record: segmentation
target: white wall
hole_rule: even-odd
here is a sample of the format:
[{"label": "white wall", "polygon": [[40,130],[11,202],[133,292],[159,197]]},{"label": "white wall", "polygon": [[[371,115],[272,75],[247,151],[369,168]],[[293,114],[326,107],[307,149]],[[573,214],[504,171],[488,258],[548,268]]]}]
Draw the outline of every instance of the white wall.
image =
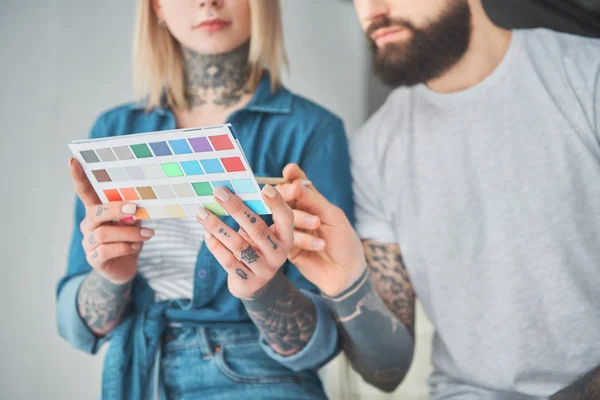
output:
[{"label": "white wall", "polygon": [[[92,357],[72,349],[57,336],[55,324],[55,284],[64,271],[72,223],[73,194],[67,168],[68,152],[67,143],[73,139],[86,137],[92,121],[103,109],[131,99],[130,80],[130,54],[135,2],[119,0],[69,0],[41,1],[1,0],[0,5],[0,47],[2,54],[0,69],[0,119],[2,123],[0,154],[3,228],[0,242],[2,258],[2,278],[0,282],[0,302],[2,321],[0,336],[0,397],[10,399],[94,399],[99,392],[101,357]],[[360,33],[350,4],[331,0],[284,0],[284,24],[292,70],[289,82],[293,89],[325,105],[345,119],[350,130],[355,129],[365,116],[365,65]]]}]

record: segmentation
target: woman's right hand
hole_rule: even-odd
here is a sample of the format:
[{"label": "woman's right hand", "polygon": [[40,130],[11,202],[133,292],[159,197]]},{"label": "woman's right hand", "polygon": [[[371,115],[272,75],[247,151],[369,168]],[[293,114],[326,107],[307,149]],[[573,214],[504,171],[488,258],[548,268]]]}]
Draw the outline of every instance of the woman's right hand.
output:
[{"label": "woman's right hand", "polygon": [[117,202],[106,204],[102,204],[78,161],[72,158],[70,162],[70,171],[76,193],[83,203],[87,213],[80,226],[83,237],[82,245],[86,254],[87,262],[100,274],[109,281],[115,284],[124,284],[130,282],[136,275],[138,257],[144,242],[151,238],[154,234],[153,230],[141,227],[139,223],[132,220],[136,210],[136,205],[132,203]]}]

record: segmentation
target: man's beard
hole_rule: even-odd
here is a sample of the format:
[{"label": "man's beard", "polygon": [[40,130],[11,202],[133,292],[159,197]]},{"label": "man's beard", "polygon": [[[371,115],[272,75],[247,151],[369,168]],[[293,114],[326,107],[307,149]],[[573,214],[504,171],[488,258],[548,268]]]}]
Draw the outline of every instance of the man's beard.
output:
[{"label": "man's beard", "polygon": [[[449,6],[438,20],[423,28],[416,28],[410,22],[399,19],[392,20],[385,18],[374,23],[367,29],[367,36],[373,53],[374,67],[375,74],[379,76],[383,82],[393,87],[406,86],[413,86],[440,77],[459,61],[463,57],[469,46],[472,28],[470,7],[466,0],[461,0]],[[395,26],[410,30],[412,36],[403,43],[390,43],[379,49],[376,44],[370,37],[377,29]]]}]

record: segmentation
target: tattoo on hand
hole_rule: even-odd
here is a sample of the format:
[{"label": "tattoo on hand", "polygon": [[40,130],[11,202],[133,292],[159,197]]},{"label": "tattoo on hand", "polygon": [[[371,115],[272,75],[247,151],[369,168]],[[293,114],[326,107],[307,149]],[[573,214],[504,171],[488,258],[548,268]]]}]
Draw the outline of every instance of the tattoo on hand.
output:
[{"label": "tattoo on hand", "polygon": [[99,217],[101,216],[103,211],[103,207],[102,205],[98,205],[97,207],[96,216]]},{"label": "tattoo on hand", "polygon": [[91,256],[93,259],[94,259],[98,257],[98,253],[97,250],[94,250],[94,251]]},{"label": "tattoo on hand", "polygon": [[91,234],[88,238],[88,242],[89,244],[94,245],[96,244],[96,241],[93,234]]},{"label": "tattoo on hand", "polygon": [[254,300],[243,301],[251,318],[256,325],[267,342],[277,353],[287,356],[300,352],[311,338],[316,326],[316,310],[311,300],[300,292],[280,271],[267,285]]},{"label": "tattoo on hand", "polygon": [[245,212],[245,214],[249,219],[252,224],[256,223],[257,220],[256,217],[253,216],[247,212]]},{"label": "tattoo on hand", "polygon": [[250,264],[258,260],[259,257],[256,251],[252,246],[247,246],[249,247],[242,251],[240,259],[246,263],[246,264]]},{"label": "tattoo on hand", "polygon": [[229,233],[228,232],[223,229],[225,228],[220,228],[218,232],[222,234],[224,235],[222,236],[229,237],[227,238],[231,237]]},{"label": "tattoo on hand", "polygon": [[131,283],[120,285],[114,284],[104,278],[96,271],[92,271],[89,276],[85,279],[79,291],[77,300],[79,313],[86,323],[96,334],[105,335],[118,324],[126,308],[129,303],[131,290]]},{"label": "tattoo on hand", "polygon": [[267,239],[272,245],[274,250],[276,250],[278,248],[278,244],[274,242],[270,236],[269,234],[267,237]]},{"label": "tattoo on hand", "polygon": [[244,271],[240,268],[236,268],[236,273],[241,279],[246,280],[248,279],[248,276],[245,271]]}]

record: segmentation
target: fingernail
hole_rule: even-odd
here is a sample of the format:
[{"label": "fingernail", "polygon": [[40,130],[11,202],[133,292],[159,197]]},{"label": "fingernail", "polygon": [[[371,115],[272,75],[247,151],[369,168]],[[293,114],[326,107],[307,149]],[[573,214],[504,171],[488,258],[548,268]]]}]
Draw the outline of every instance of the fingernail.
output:
[{"label": "fingernail", "polygon": [[154,235],[154,231],[150,229],[144,228],[145,229],[141,229],[140,234],[143,237],[149,238],[153,236]]},{"label": "fingernail", "polygon": [[128,216],[130,217],[126,217],[119,219],[119,222],[128,222],[133,221],[135,220],[133,216]]},{"label": "fingernail", "polygon": [[230,194],[229,193],[225,188],[221,187],[217,187],[214,191],[214,196],[223,202],[227,202],[230,198]]},{"label": "fingernail", "polygon": [[266,196],[270,198],[274,198],[276,196],[277,192],[275,188],[271,185],[270,184],[266,184],[263,188],[262,191]]},{"label": "fingernail", "polygon": [[309,180],[303,179],[302,181],[301,179],[301,184],[304,188],[305,187],[312,185],[312,182]]},{"label": "fingernail", "polygon": [[318,239],[314,239],[316,240],[313,240],[312,246],[314,249],[318,249],[323,248],[325,244],[324,241]]},{"label": "fingernail", "polygon": [[201,206],[198,209],[196,214],[199,219],[204,220],[209,216],[208,212],[205,210],[203,206]]},{"label": "fingernail", "polygon": [[210,232],[206,232],[204,235],[205,240],[210,240],[213,236]]},{"label": "fingernail", "polygon": [[129,215],[135,214],[137,208],[135,204],[134,204],[128,203],[130,204],[125,204],[121,209],[124,214],[131,214]]},{"label": "fingernail", "polygon": [[132,246],[132,249],[136,251],[140,249],[141,248],[141,244],[139,243],[132,243],[131,248]]},{"label": "fingernail", "polygon": [[314,216],[307,216],[305,219],[305,223],[308,225],[313,226],[317,224],[318,222],[318,218]]}]

